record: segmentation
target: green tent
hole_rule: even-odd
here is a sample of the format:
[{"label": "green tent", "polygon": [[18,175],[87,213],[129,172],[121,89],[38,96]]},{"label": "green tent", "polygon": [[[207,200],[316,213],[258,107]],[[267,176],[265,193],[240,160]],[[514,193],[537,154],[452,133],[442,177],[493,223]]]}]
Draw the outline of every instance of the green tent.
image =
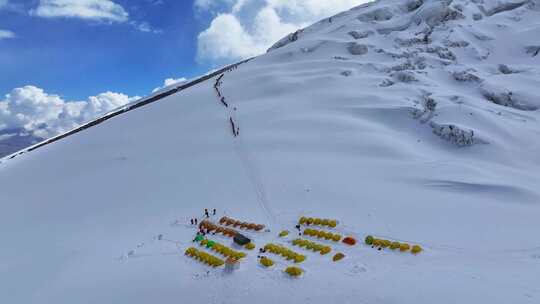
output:
[{"label": "green tent", "polygon": [[237,244],[241,246],[245,246],[247,244],[251,242],[251,240],[243,235],[241,234],[237,234],[233,239],[233,241]]}]

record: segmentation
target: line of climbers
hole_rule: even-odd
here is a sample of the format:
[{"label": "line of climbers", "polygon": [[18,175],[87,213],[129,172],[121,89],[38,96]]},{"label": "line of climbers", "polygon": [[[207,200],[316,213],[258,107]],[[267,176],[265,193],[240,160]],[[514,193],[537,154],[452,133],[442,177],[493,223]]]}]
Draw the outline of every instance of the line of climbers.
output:
[{"label": "line of climbers", "polygon": [[215,85],[214,83],[214,87],[217,93],[220,98],[222,97],[221,93],[219,89],[219,85],[220,87],[222,83],[221,80],[224,76],[224,74],[221,74],[216,80]]},{"label": "line of climbers", "polygon": [[221,99],[220,100],[223,105],[228,108],[228,104],[225,100],[225,97],[221,97]]},{"label": "line of climbers", "polygon": [[232,130],[234,136],[237,137],[239,134],[239,127],[235,125],[235,123],[231,116],[230,118],[230,122]]},{"label": "line of climbers", "polygon": [[[225,97],[221,92],[219,88],[222,84],[222,80],[225,74],[221,74],[216,80],[214,87],[221,103],[227,108],[229,108],[229,104],[226,102]],[[237,137],[239,134],[239,128],[234,121],[232,117],[230,115],[229,119],[232,131],[234,136]],[[234,68],[230,68],[232,69],[227,71],[230,71]]]}]

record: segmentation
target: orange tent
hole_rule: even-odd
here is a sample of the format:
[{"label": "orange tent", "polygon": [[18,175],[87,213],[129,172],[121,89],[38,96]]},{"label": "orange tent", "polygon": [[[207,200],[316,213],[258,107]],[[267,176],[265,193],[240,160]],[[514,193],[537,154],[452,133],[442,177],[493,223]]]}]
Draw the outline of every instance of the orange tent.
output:
[{"label": "orange tent", "polygon": [[354,238],[350,237],[347,237],[343,239],[343,243],[348,244],[346,245],[350,245],[352,246],[356,244],[356,240]]}]

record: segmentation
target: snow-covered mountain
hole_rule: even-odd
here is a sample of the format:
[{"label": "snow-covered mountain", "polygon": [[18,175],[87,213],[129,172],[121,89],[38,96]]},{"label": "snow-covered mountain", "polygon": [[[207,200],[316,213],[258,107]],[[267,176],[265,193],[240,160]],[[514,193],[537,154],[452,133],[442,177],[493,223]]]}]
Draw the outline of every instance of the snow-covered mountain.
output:
[{"label": "snow-covered mountain", "polygon": [[37,143],[43,139],[36,137],[21,129],[12,130],[11,128],[7,130],[2,130],[0,133],[0,158],[9,155],[27,147]]},{"label": "snow-covered mountain", "polygon": [[[5,158],[0,166],[1,227],[0,278],[2,303],[147,303],[152,302],[223,303],[539,303],[540,243],[538,237],[540,209],[540,76],[540,0],[419,1],[382,0],[357,7],[285,37],[265,54],[240,65],[146,105],[120,109],[118,113],[50,144]],[[259,247],[269,242],[280,243],[307,255],[302,278],[289,279],[282,270],[292,263],[268,253],[278,264],[268,270],[257,264],[257,252],[249,252],[238,270],[231,273],[205,266],[183,255],[196,233],[188,219],[201,216],[204,208],[217,209],[216,220],[223,214],[266,225],[271,232],[247,233]],[[425,249],[419,256],[361,245],[332,244],[332,250],[347,255],[341,262],[292,246],[289,239],[276,238],[281,229],[293,230],[299,217],[305,215],[340,219],[335,232],[362,240],[368,235],[421,245]],[[218,235],[210,237],[229,244],[231,240]]]}]

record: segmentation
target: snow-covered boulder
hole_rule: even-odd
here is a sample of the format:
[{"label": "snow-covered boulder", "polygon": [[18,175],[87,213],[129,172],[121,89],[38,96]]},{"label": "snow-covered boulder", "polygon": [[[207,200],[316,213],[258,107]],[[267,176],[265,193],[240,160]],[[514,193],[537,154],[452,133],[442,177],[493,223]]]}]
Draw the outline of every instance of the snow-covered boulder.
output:
[{"label": "snow-covered boulder", "polygon": [[433,129],[433,133],[445,140],[457,145],[461,147],[470,146],[475,143],[475,134],[473,130],[469,130],[463,129],[455,125],[442,125],[432,122],[431,125]]},{"label": "snow-covered boulder", "polygon": [[347,33],[355,39],[363,39],[368,37],[374,33],[371,31],[349,31],[351,32]]},{"label": "snow-covered boulder", "polygon": [[521,110],[530,111],[534,111],[540,109],[540,94],[536,91],[532,91],[532,87],[528,87],[528,90],[523,90],[523,84],[515,83],[515,89],[509,89],[504,86],[504,84],[492,82],[486,82],[481,85],[480,90],[483,96],[488,100],[496,104]]},{"label": "snow-covered boulder", "polygon": [[353,42],[349,44],[348,44],[347,48],[348,52],[352,55],[363,55],[368,53],[368,46],[363,44],[355,43],[357,42]]}]

